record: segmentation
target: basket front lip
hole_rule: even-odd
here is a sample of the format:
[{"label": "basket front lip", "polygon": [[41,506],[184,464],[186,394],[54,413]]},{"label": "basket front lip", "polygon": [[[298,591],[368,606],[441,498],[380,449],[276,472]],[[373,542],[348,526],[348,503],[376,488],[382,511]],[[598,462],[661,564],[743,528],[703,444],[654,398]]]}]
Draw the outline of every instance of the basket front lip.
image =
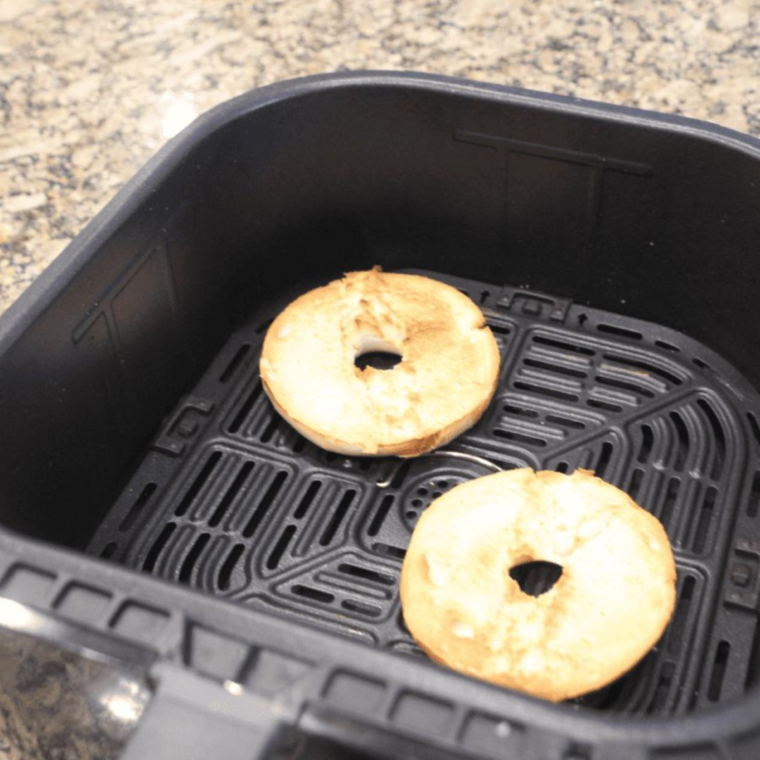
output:
[{"label": "basket front lip", "polygon": [[[687,134],[746,153],[748,157],[760,160],[760,139],[700,120],[523,89],[425,73],[386,71],[359,71],[317,75],[289,80],[248,91],[209,110],[164,145],[117,193],[0,318],[0,358],[97,252],[103,243],[117,230],[194,147],[212,133],[245,114],[287,100],[334,89],[370,86],[427,90],[526,105],[547,110],[660,129],[665,132]],[[600,714],[549,703],[472,681],[452,672],[443,674],[455,685],[459,679],[463,694],[473,688],[493,689],[500,702],[511,705],[507,718],[550,731],[560,729],[573,739],[593,738],[594,743],[676,748],[713,743],[760,729],[760,689],[752,689],[746,697],[696,714],[664,718],[647,718]],[[21,537],[22,542],[49,552],[81,558],[81,554]],[[397,659],[392,652],[376,654]],[[11,535],[0,530],[0,541]]]}]

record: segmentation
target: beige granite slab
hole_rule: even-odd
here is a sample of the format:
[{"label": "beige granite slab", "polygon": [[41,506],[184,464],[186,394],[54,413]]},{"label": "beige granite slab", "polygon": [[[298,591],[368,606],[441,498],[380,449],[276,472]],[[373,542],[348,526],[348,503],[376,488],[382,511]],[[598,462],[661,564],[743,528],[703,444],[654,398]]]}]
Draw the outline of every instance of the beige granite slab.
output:
[{"label": "beige granite slab", "polygon": [[346,69],[403,69],[442,73],[705,118],[754,135],[760,134],[760,1],[682,0],[668,3],[639,0],[427,0],[345,0],[229,2],[203,0],[0,0],[0,312],[9,305],[152,153],[194,115],[252,87],[302,75]]},{"label": "beige granite slab", "polygon": [[0,760],[116,760],[149,703],[151,693],[142,676],[86,658],[37,638],[0,628]]}]

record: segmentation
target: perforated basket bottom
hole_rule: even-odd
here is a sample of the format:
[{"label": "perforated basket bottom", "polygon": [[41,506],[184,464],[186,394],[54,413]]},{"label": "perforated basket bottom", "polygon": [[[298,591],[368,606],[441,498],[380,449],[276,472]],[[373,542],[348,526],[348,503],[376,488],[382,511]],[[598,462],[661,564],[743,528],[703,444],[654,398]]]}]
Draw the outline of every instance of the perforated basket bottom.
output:
[{"label": "perforated basket bottom", "polygon": [[[760,551],[756,523],[760,497],[760,399],[746,381],[712,351],[676,332],[538,294],[422,272],[460,288],[480,304],[499,343],[503,364],[498,392],[480,422],[446,449],[487,459],[505,468],[528,466],[568,472],[583,466],[625,490],[666,525],[678,562],[678,599],[675,614],[661,642],[634,670],[608,688],[577,701],[595,708],[641,714],[674,714],[737,696],[755,681],[755,641]],[[89,552],[245,605],[253,605],[400,653],[424,657],[403,625],[398,592],[400,566],[415,522],[431,500],[453,486],[489,471],[475,461],[443,455],[412,460],[347,458],[319,450],[279,418],[262,390],[258,372],[259,347],[271,319],[306,286],[279,294],[254,312],[246,325],[234,333],[191,394],[183,399],[161,430],[135,474],[93,538]]]}]

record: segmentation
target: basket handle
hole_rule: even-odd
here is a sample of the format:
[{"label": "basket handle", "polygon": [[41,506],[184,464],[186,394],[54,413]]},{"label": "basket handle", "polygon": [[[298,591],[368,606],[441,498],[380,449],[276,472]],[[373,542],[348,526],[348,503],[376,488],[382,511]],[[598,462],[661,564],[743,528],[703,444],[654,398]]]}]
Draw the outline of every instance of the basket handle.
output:
[{"label": "basket handle", "polygon": [[296,754],[300,738],[293,729],[281,721],[277,710],[270,701],[254,694],[232,691],[170,664],[162,663],[151,669],[151,675],[157,677],[157,689],[118,760],[167,760],[171,758],[186,760],[264,760],[273,756],[290,757]]}]

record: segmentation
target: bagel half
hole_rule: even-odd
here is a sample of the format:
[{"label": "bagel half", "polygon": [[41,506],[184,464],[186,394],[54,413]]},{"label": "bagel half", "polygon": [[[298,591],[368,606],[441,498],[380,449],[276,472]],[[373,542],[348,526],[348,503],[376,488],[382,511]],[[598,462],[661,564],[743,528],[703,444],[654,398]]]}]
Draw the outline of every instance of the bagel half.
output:
[{"label": "bagel half", "polygon": [[[400,588],[404,619],[415,640],[434,660],[469,675],[553,701],[570,699],[604,687],[632,668],[660,638],[675,608],[676,567],[668,536],[659,521],[617,488],[580,469],[571,476],[549,471],[539,472],[524,468],[482,477],[457,486],[431,504],[417,524],[403,563]],[[553,587],[537,597],[524,593],[509,573],[514,567],[539,559],[562,566],[562,575]]]},{"label": "bagel half", "polygon": [[[369,271],[348,273],[344,278],[304,294],[289,305],[272,323],[265,338],[260,364],[263,387],[277,410],[298,432],[322,448],[347,455],[412,457],[442,446],[472,426],[484,412],[496,390],[500,359],[497,344],[479,308],[467,297],[453,287],[422,276],[382,272],[378,267]],[[364,353],[381,350],[401,355],[401,361],[390,370],[357,367],[354,360]]]}]

